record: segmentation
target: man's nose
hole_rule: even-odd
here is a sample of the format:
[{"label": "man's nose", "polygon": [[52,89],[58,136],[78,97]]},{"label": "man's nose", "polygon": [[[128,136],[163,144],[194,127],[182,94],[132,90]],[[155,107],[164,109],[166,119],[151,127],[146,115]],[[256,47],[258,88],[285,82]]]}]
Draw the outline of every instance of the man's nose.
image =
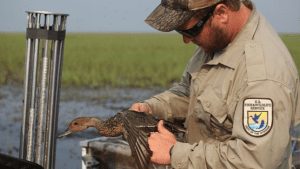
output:
[{"label": "man's nose", "polygon": [[182,35],[183,39],[183,42],[187,44],[191,42],[192,40],[192,38]]}]

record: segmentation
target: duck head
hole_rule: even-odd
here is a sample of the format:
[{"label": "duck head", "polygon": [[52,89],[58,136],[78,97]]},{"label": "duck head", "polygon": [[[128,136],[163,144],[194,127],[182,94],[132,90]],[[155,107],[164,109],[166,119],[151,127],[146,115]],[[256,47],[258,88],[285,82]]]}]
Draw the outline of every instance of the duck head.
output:
[{"label": "duck head", "polygon": [[69,125],[68,126],[68,127],[65,132],[59,135],[58,138],[60,138],[64,137],[73,133],[82,131],[90,127],[94,127],[95,125],[96,120],[99,124],[99,119],[97,119],[93,117],[78,117],[71,121]]}]

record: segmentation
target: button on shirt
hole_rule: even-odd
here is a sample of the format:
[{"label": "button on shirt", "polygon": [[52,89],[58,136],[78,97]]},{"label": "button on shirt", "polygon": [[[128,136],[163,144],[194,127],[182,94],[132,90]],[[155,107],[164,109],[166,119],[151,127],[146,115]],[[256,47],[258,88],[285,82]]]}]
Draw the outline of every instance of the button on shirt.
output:
[{"label": "button on shirt", "polygon": [[[213,59],[201,49],[197,49],[187,65],[180,82],[172,88],[145,101],[151,108],[153,114],[165,119],[178,119],[185,120],[185,126],[188,131],[186,135],[186,142],[177,142],[172,151],[171,164],[174,169],[192,169],[196,168],[207,169],[243,168],[266,169],[284,169],[291,168],[290,136],[290,130],[294,125],[296,117],[300,112],[296,108],[298,100],[299,82],[297,69],[289,52],[279,37],[262,15],[261,16],[254,8],[248,22],[234,40],[221,52],[214,54]],[[269,106],[269,112],[270,117],[267,121],[270,125],[268,131],[262,135],[252,136],[245,128],[245,115],[252,112],[247,112],[244,102],[251,102],[253,98],[260,100],[267,101]],[[257,120],[264,111],[260,111],[246,118]]]}]

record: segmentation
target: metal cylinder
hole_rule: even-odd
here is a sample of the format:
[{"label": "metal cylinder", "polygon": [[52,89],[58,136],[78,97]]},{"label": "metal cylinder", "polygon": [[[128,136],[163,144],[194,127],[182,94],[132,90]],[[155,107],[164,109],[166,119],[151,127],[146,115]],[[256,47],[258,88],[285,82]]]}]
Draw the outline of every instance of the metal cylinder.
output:
[{"label": "metal cylinder", "polygon": [[46,169],[51,169],[55,168],[55,156],[56,142],[57,124],[59,109],[59,103],[61,76],[66,25],[67,14],[55,13],[43,11],[27,11],[27,22],[28,20],[26,35],[27,43],[27,47],[25,63],[24,94],[23,120],[20,143],[20,158],[38,163]]}]

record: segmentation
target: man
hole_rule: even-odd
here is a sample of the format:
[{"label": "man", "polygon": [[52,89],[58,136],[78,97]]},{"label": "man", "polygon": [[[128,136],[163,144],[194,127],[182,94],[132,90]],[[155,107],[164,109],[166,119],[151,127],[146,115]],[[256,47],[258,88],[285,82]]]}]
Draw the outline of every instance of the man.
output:
[{"label": "man", "polygon": [[184,43],[192,42],[199,46],[187,65],[180,82],[172,88],[141,103],[134,103],[130,109],[149,113],[164,119],[173,120],[185,120],[184,124],[187,129],[186,143],[176,141],[174,135],[164,128],[161,120],[158,125],[158,132],[152,133],[148,140],[150,148],[153,152],[151,159],[153,163],[164,164],[171,164],[173,168],[180,169],[208,168],[219,169],[227,168],[278,169],[284,169],[291,168],[291,130],[299,117],[299,108],[297,109],[299,86],[298,73],[292,58],[277,34],[262,15],[258,13],[250,1],[230,0],[183,0],[179,1],[163,0],[161,4],[153,11],[146,21],[149,25],[161,31],[176,31],[182,35]]}]

